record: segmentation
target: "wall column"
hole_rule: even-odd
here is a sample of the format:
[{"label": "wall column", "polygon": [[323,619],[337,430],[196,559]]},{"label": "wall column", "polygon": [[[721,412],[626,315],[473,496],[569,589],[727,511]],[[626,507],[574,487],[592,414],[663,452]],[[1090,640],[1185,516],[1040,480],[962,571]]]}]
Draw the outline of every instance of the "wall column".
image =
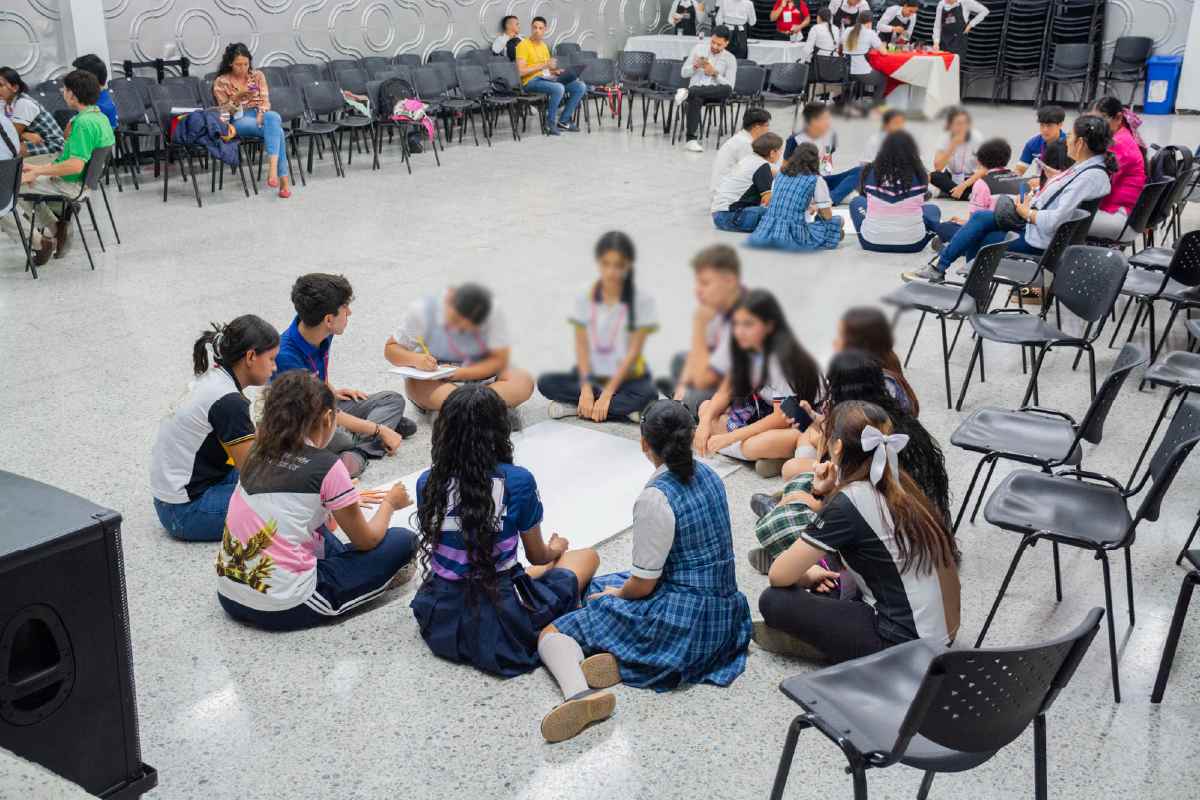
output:
[{"label": "wall column", "polygon": [[63,25],[61,33],[65,63],[69,63],[80,55],[88,53],[96,53],[106,65],[110,63],[108,42],[102,0],[61,0],[60,7]]},{"label": "wall column", "polygon": [[1185,58],[1176,106],[1177,110],[1200,111],[1200,2],[1194,2],[1192,6],[1191,19],[1186,39]]}]

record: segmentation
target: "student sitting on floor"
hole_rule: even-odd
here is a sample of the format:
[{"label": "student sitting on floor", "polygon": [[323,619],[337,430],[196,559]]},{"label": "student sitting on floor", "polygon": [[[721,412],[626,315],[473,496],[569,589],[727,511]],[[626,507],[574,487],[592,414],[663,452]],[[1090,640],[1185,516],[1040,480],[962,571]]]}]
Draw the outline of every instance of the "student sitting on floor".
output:
[{"label": "student sitting on floor", "polygon": [[1048,146],[1056,142],[1066,143],[1066,134],[1062,128],[1067,114],[1061,106],[1055,105],[1041,106],[1035,114],[1040,132],[1027,141],[1014,168],[1014,173],[1023,176],[1036,160],[1042,159]]},{"label": "student sitting on floor", "polygon": [[542,661],[558,683],[566,700],[543,718],[540,731],[548,742],[570,739],[590,723],[608,718],[616,706],[613,694],[602,690],[619,682],[635,687],[664,691],[686,683],[707,683],[726,687],[744,671],[751,627],[748,603],[736,584],[730,517],[724,484],[714,470],[692,458],[693,421],[689,412],[678,403],[661,399],[647,409],[641,424],[641,448],[656,469],[633,507],[631,571],[601,576],[592,582],[583,608],[563,616],[543,630],[537,647]]},{"label": "student sitting on floor", "polygon": [[739,161],[721,181],[713,198],[711,209],[713,224],[719,230],[744,233],[752,232],[765,212],[775,175],[774,163],[779,159],[783,143],[778,135],[768,132],[758,137],[752,144],[753,153]]},{"label": "student sitting on floor", "polygon": [[786,141],[783,155],[785,160],[790,159],[797,146],[803,143],[810,143],[818,150],[819,172],[828,185],[833,204],[838,205],[857,188],[860,172],[860,165],[856,164],[849,169],[839,172],[834,172],[833,155],[837,148],[837,135],[832,129],[833,116],[828,105],[818,102],[812,102],[805,105],[802,112],[803,127],[801,131],[793,134]]},{"label": "student sitting on floor", "polygon": [[[292,288],[291,297],[297,315],[282,336],[277,364],[278,374],[294,369],[304,369],[328,384],[329,353],[334,336],[344,334],[349,321],[353,291],[345,276],[311,272],[298,278]],[[394,453],[404,437],[416,432],[416,424],[404,417],[405,400],[398,392],[384,391],[369,395],[357,389],[335,388],[329,383],[338,401],[338,428],[327,447],[340,454],[352,477],[356,478],[365,470],[367,458],[380,458]]]},{"label": "student sitting on floor", "polygon": [[[826,425],[829,459],[815,468],[813,491],[824,498],[818,522],[806,530],[769,568],[770,587],[760,596],[759,605],[764,621],[755,623],[754,639],[764,650],[811,659],[839,662],[875,653],[895,644],[925,637],[949,646],[958,632],[960,617],[960,587],[953,542],[946,524],[911,478],[899,468],[898,459],[909,439],[895,432],[887,413],[876,405],[854,401],[835,406]],[[840,596],[838,570],[819,566],[822,560],[841,562],[863,595],[859,600]]]},{"label": "student sitting on floor", "polygon": [[771,116],[766,109],[750,108],[743,115],[743,129],[727,139],[718,150],[712,169],[710,179],[710,193],[715,195],[721,182],[743,158],[753,155],[752,144],[760,136],[769,132]]},{"label": "student sitting on floor", "polygon": [[[254,439],[255,427],[250,412],[250,402],[242,392],[246,387],[266,385],[275,370],[280,341],[279,333],[268,323],[254,315],[242,315],[226,325],[202,333],[193,346],[193,371],[196,378],[172,413],[161,421],[151,456],[150,483],[156,513],[163,527],[174,537],[187,541],[220,541],[229,500]],[[208,350],[211,346],[213,353],[211,369]]]},{"label": "student sitting on floor", "polygon": [[428,412],[439,410],[449,395],[462,383],[483,382],[499,395],[512,410],[529,399],[533,391],[533,379],[529,373],[509,366],[511,340],[507,321],[502,312],[493,306],[492,292],[477,284],[466,283],[447,290],[443,296],[429,295],[410,304],[400,326],[385,346],[384,356],[391,364],[433,371],[440,365],[455,365],[459,368],[448,377],[435,380],[406,379],[405,386],[409,399],[420,409]]},{"label": "student sitting on floor", "polygon": [[945,133],[935,152],[933,170],[930,175],[930,183],[940,190],[943,199],[968,200],[971,187],[983,175],[978,171],[977,150],[984,140],[982,135],[974,129],[970,113],[962,107],[951,107],[946,113]]},{"label": "student sitting on floor", "polygon": [[[325,447],[337,431],[335,396],[328,385],[307,372],[291,371],[272,382],[267,392],[259,432],[230,501],[222,543],[216,562],[218,600],[232,618],[269,630],[295,630],[318,625],[357,609],[389,588],[414,553],[415,535],[404,528],[388,528],[393,512],[411,504],[402,482],[386,491],[359,495],[343,462]],[[328,527],[331,516],[351,541],[348,547]],[[360,503],[378,501],[378,507],[369,521],[360,508]]]},{"label": "student sitting on floor", "polygon": [[1011,157],[1011,147],[1003,138],[993,138],[982,143],[977,152],[980,169],[984,171],[983,179],[976,181],[971,188],[967,217],[955,216],[944,222],[936,225],[937,237],[933,241],[934,250],[940,250],[943,245],[951,240],[970,215],[978,211],[994,211],[998,195],[993,192],[989,183],[989,178],[1002,178],[1016,174],[1006,168]]},{"label": "student sitting on floor", "polygon": [[713,398],[701,404],[694,448],[704,457],[718,451],[736,459],[759,462],[755,468],[765,477],[777,475],[783,463],[796,449],[797,433],[780,407],[789,397],[814,403],[821,390],[822,379],[816,362],[796,339],[776,298],[766,289],[754,289],[745,294],[735,309],[731,334],[714,353],[710,365],[723,379]]},{"label": "student sitting on floor", "polygon": [[658,395],[642,353],[646,338],[659,327],[655,300],[636,288],[634,278],[635,249],[632,241],[624,232],[612,231],[601,236],[594,249],[601,278],[579,295],[569,321],[573,327],[577,366],[569,373],[547,373],[538,378],[538,390],[550,401],[549,414],[552,419],[574,416],[598,422],[609,420],[638,421],[640,412]]},{"label": "student sitting on floor", "polygon": [[[423,581],[410,604],[425,642],[437,656],[507,678],[537,668],[537,634],[544,626],[577,607],[581,590],[587,586],[600,562],[593,549],[570,550],[567,540],[555,533],[544,539],[541,527],[543,508],[533,474],[514,464],[506,406],[496,393],[476,384],[467,384],[451,392],[433,426],[432,466],[421,475],[416,486]],[[531,566],[526,570],[518,560],[518,539]]]},{"label": "student sitting on floor", "polygon": [[919,417],[920,406],[915,391],[904,375],[900,360],[894,350],[894,339],[892,326],[880,308],[869,306],[848,308],[839,321],[833,348],[835,353],[853,349],[862,350],[874,357],[884,371],[884,377],[889,393],[904,412]]},{"label": "student sitting on floor", "polygon": [[657,385],[663,394],[685,404],[695,416],[702,402],[712,397],[721,381],[721,377],[711,366],[712,353],[730,336],[733,310],[747,291],[740,281],[740,263],[735,249],[719,243],[703,249],[692,260],[695,282],[695,291],[699,304],[693,318],[691,344],[689,351],[676,354],[671,363],[671,379],[660,379]]},{"label": "student sitting on floor", "polygon": [[929,187],[928,173],[921,159],[915,139],[906,131],[896,131],[884,139],[874,162],[864,168],[860,188],[860,196],[851,201],[849,209],[862,249],[875,252],[904,253],[920,253],[935,234],[942,213],[936,205],[924,201]]},{"label": "student sitting on floor", "polygon": [[799,146],[783,166],[772,185],[770,203],[748,240],[750,247],[775,248],[796,252],[805,252],[836,248],[844,236],[843,228],[844,218],[832,215],[832,203],[827,184],[820,176],[816,147],[807,143]]},{"label": "student sitting on floor", "polygon": [[884,140],[891,134],[905,129],[907,118],[904,110],[878,106],[872,110],[872,114],[879,113],[880,129],[869,138],[860,163],[864,169],[876,160]]}]

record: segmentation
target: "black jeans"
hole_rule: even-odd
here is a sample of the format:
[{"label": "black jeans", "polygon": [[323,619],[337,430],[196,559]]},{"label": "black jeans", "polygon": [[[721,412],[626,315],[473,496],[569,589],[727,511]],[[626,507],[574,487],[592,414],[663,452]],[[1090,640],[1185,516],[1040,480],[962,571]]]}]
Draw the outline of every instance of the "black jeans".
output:
[{"label": "black jeans", "polygon": [[881,72],[872,68],[870,73],[854,75],[850,76],[852,82],[861,86],[862,92],[865,95],[869,94],[874,102],[878,103],[883,101],[885,96],[887,77]]},{"label": "black jeans", "polygon": [[[627,420],[630,414],[642,412],[648,405],[660,396],[648,371],[644,376],[624,381],[611,400],[608,416],[609,420]],[[570,373],[548,373],[540,376],[537,383],[539,392],[548,399],[573,406],[578,404],[581,388],[577,370],[573,369]],[[604,386],[593,380],[592,385],[593,396],[598,398],[603,391]]]},{"label": "black jeans", "polygon": [[958,198],[953,197],[949,192],[959,184],[948,170],[941,170],[930,174],[930,184],[940,190],[944,199],[967,201],[970,199],[970,190],[963,192],[962,196]]},{"label": "black jeans", "polygon": [[[678,384],[690,352],[684,351],[676,354],[671,360],[671,379],[659,378],[656,383],[660,392],[668,398],[673,397],[675,389]],[[716,389],[701,389],[688,386],[683,402],[691,412],[693,417],[697,416],[699,407],[704,401],[713,398]]]},{"label": "black jeans", "polygon": [[709,85],[689,87],[686,103],[686,140],[694,140],[699,138],[699,131],[704,102],[711,100],[722,100],[732,96],[732,87],[725,85]]},{"label": "black jeans", "polygon": [[815,647],[835,662],[841,662],[878,652],[894,644],[880,637],[877,631],[875,610],[868,604],[859,600],[844,600],[835,595],[819,594],[795,586],[784,588],[768,588],[760,595],[759,605],[764,621],[768,626],[793,635]]}]

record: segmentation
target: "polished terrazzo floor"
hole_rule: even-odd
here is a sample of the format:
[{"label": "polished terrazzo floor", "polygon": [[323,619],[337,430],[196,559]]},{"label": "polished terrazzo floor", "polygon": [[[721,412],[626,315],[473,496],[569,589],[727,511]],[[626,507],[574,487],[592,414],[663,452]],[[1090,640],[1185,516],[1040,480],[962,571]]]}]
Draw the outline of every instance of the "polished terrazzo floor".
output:
[{"label": "polished terrazzo floor", "polygon": [[[765,798],[793,706],[776,690],[780,679],[813,667],[752,648],[746,673],[729,688],[693,687],[665,694],[619,688],[616,717],[565,744],[549,747],[538,737],[538,720],[561,696],[545,672],[503,682],[435,659],[423,645],[408,609],[411,585],[365,613],[321,630],[272,636],[226,620],[215,599],[212,546],[168,540],[153,514],[146,473],[156,424],[189,380],[191,343],[206,323],[253,311],[283,327],[291,318],[288,290],[296,274],[316,270],[346,273],[358,293],[351,325],[333,348],[332,379],[340,385],[372,389],[393,386],[381,350],[410,298],[468,278],[492,285],[515,327],[515,361],[535,371],[568,365],[573,350],[565,316],[573,295],[594,276],[590,247],[604,229],[624,228],[639,245],[638,282],[656,297],[665,323],[648,345],[649,362],[660,370],[687,341],[691,297],[690,254],[704,244],[738,239],[711,229],[706,188],[712,153],[688,155],[659,136],[618,133],[611,124],[595,133],[513,142],[503,133],[492,148],[452,145],[438,170],[425,154],[408,176],[393,148],[378,173],[358,158],[342,181],[325,161],[288,202],[266,194],[246,200],[234,182],[197,209],[189,189],[175,179],[164,206],[160,184],[111,196],[124,239],[88,270],[81,249],[45,268],[38,282],[22,274],[15,248],[0,242],[0,465],[117,508],[122,514],[144,760],[159,769],[161,798],[436,798]],[[1124,703],[1113,705],[1103,632],[1049,718],[1051,794],[1059,798],[1184,796],[1200,774],[1200,607],[1181,641],[1173,680],[1162,706],[1149,705],[1150,690],[1182,572],[1171,562],[1197,513],[1200,456],[1182,471],[1157,523],[1145,525],[1133,553],[1139,620],[1130,632],[1121,593],[1116,602]],[[775,289],[801,338],[825,360],[838,316],[850,304],[874,302],[921,258],[871,255],[847,241],[836,252],[804,256],[742,250],[747,284]],[[997,645],[1029,642],[1066,631],[1103,600],[1098,565],[1082,554],[1064,551],[1065,599],[1056,605],[1046,547],[1030,554],[988,638]],[[1017,542],[983,524],[962,528],[963,643],[973,642]],[[932,796],[994,798],[1032,796],[1032,737],[1029,732],[981,769],[937,778]],[[1161,393],[1136,393],[1132,381],[1114,409],[1104,442],[1086,455],[1086,465],[1124,478],[1161,402]],[[788,798],[849,796],[838,750],[813,733],[800,740]],[[909,373],[923,400],[922,420],[944,443],[962,416],[944,409],[937,334],[926,330]],[[743,469],[728,479],[741,586],[753,604],[766,582],[743,561],[753,542],[748,496],[775,485]],[[1024,388],[1017,352],[992,348],[988,357],[988,383],[969,393],[965,410],[987,403],[1016,405]],[[1048,360],[1042,402],[1081,415],[1087,403],[1086,378],[1062,355]],[[977,128],[1018,142],[1035,132],[1030,109],[978,107]],[[425,424],[397,457],[372,464],[367,479],[376,484],[426,465],[430,430]],[[870,774],[873,797],[913,797],[921,775],[896,767]],[[1200,141],[1200,118],[1154,120],[1144,129],[1155,141]],[[603,572],[627,567],[631,543],[626,533],[601,548]],[[857,156],[872,130],[862,121],[841,124],[843,154]],[[953,490],[962,493],[975,462],[947,446]],[[0,797],[28,797],[28,783],[0,770]],[[928,157],[937,132],[932,123],[913,123]],[[536,396],[523,411],[527,424],[544,418],[546,401]],[[954,380],[960,380],[968,355],[964,347],[953,358]],[[791,109],[777,113],[776,131],[787,132]],[[636,436],[633,427],[608,426],[613,435]],[[1101,350],[1101,370],[1117,351]]]}]

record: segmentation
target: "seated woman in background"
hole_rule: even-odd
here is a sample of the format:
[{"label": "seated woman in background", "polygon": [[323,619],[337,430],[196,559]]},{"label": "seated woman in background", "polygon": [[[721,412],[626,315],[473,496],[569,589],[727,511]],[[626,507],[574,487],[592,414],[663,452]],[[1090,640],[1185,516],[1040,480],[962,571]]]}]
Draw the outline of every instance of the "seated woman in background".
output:
[{"label": "seated woman in background", "polygon": [[[410,604],[424,640],[436,656],[508,678],[534,670],[539,665],[537,637],[542,628],[577,607],[581,590],[588,585],[600,561],[593,549],[569,550],[568,541],[555,533],[546,538],[542,531],[543,508],[534,476],[527,469],[513,464],[513,449],[505,405],[497,394],[480,385],[468,384],[451,392],[433,426],[432,466],[421,475],[416,486],[423,582]],[[531,566],[524,569],[518,559],[518,540]]]},{"label": "seated woman in background", "polygon": [[706,683],[726,687],[744,671],[751,627],[748,601],[737,588],[730,517],[724,484],[712,469],[692,457],[693,420],[683,404],[661,399],[647,409],[641,422],[641,449],[656,469],[634,505],[632,571],[602,576],[592,582],[584,608],[563,616],[542,631],[537,651],[563,692],[564,702],[545,716],[540,727],[545,740],[553,742],[571,738],[592,722],[608,718],[616,706],[613,694],[602,690],[618,683],[664,691],[685,683]]},{"label": "seated woman in background", "polygon": [[873,28],[874,20],[873,13],[868,7],[859,12],[854,25],[848,27],[843,31],[840,42],[843,54],[850,59],[850,79],[852,83],[858,85],[862,92],[870,95],[873,103],[878,104],[883,101],[887,78],[884,74],[873,68],[867,58],[867,54],[873,51],[881,51],[886,47]]},{"label": "seated woman in background", "polygon": [[533,378],[528,372],[510,367],[511,340],[507,320],[499,309],[494,308],[492,293],[479,284],[465,283],[448,289],[442,297],[430,295],[411,303],[394,336],[389,338],[384,351],[385,358],[394,365],[412,367],[431,372],[441,365],[454,365],[459,368],[448,377],[432,380],[405,379],[407,396],[418,408],[428,412],[439,410],[449,395],[462,383],[483,382],[499,395],[511,410],[529,399],[533,391]]},{"label": "seated woman in background", "polygon": [[[791,156],[784,163],[772,185],[769,203],[749,238],[748,243],[752,247],[781,249],[796,252],[804,252],[837,247],[843,237],[843,218],[833,216],[831,195],[825,180],[820,175],[820,161],[816,146],[807,142],[797,145]],[[815,214],[810,220],[808,214],[810,207],[815,208]]]},{"label": "seated woman in background", "polygon": [[924,201],[929,186],[928,173],[920,158],[916,141],[907,131],[901,130],[885,136],[874,162],[864,168],[860,184],[860,196],[851,201],[849,208],[862,249],[871,251],[899,253],[914,253],[922,251],[937,229],[941,212],[936,205]]},{"label": "seated woman in background", "polygon": [[1011,146],[1002,138],[993,138],[982,143],[977,152],[977,159],[982,177],[973,184],[970,195],[967,217],[956,216],[936,226],[937,236],[933,241],[934,248],[939,251],[945,243],[949,242],[970,216],[977,211],[990,211],[994,210],[998,195],[994,194],[988,180],[1015,175],[1007,166],[1012,154]]},{"label": "seated woman in background", "polygon": [[776,298],[767,290],[755,289],[746,293],[735,308],[732,320],[732,335],[719,346],[709,364],[723,378],[715,396],[700,405],[698,426],[695,433],[695,448],[703,456],[718,452],[740,460],[756,462],[756,472],[765,477],[777,476],[783,463],[796,449],[797,433],[781,406],[790,398],[814,403],[822,390],[822,378],[816,362],[796,339]]},{"label": "seated woman in background", "polygon": [[983,137],[973,126],[971,115],[965,108],[955,106],[946,111],[945,134],[935,153],[933,171],[930,175],[930,183],[940,190],[944,199],[968,200],[971,187],[979,179],[977,153],[978,148],[984,141]]},{"label": "seated woman in background", "polygon": [[659,396],[642,353],[647,336],[658,329],[657,309],[653,299],[635,287],[634,274],[635,252],[632,240],[624,232],[612,231],[601,236],[594,250],[601,277],[580,294],[569,320],[574,329],[576,367],[569,373],[546,373],[538,378],[538,390],[551,401],[549,415],[553,419],[575,416],[597,422],[608,420],[638,421],[640,412]]},{"label": "seated woman in background", "polygon": [[[280,341],[279,333],[269,323],[254,315],[242,315],[226,325],[202,333],[193,346],[193,370],[196,377],[186,395],[160,424],[151,455],[150,481],[156,513],[163,527],[175,538],[190,541],[219,541],[222,537],[228,506],[238,480],[238,470],[244,467],[256,434],[249,401],[243,393],[244,388],[266,385],[273,374]],[[213,349],[211,369],[208,350]]]},{"label": "seated woman in background", "polygon": [[[816,466],[812,491],[824,498],[817,521],[771,564],[768,576],[771,585],[758,599],[763,621],[754,623],[754,641],[768,651],[810,659],[839,662],[875,653],[900,643],[924,637],[947,646],[954,642],[960,623],[960,585],[953,542],[947,525],[910,476],[898,466],[909,437],[896,433],[887,413],[878,406],[853,400],[834,406],[827,422],[827,448],[830,460]],[[837,582],[843,566],[861,592],[861,598],[843,597]]]},{"label": "seated woman in background", "polygon": [[1107,240],[1114,240],[1123,233],[1125,242],[1133,239],[1135,235],[1132,231],[1124,231],[1128,216],[1139,198],[1147,180],[1146,165],[1146,147],[1136,129],[1142,124],[1140,117],[1114,97],[1106,96],[1096,102],[1093,111],[1105,120],[1112,134],[1112,143],[1108,151],[1116,158],[1116,170],[1111,179],[1111,191],[1101,202],[1089,229],[1089,236]]},{"label": "seated woman in background", "polygon": [[290,182],[285,139],[281,119],[278,114],[270,109],[268,84],[264,73],[252,68],[252,55],[243,43],[233,43],[226,48],[218,69],[218,74],[213,84],[213,95],[217,105],[231,112],[232,122],[239,137],[263,139],[268,159],[268,187],[279,187],[279,197],[284,198],[290,197]]},{"label": "seated woman in background", "polygon": [[853,349],[864,351],[876,359],[883,370],[883,376],[889,393],[902,411],[915,417],[919,415],[920,405],[914,389],[904,376],[901,362],[894,350],[894,339],[892,327],[884,313],[878,307],[862,306],[849,308],[838,321],[838,328],[833,347],[835,353]]},{"label": "seated woman in background", "polygon": [[65,140],[63,132],[54,116],[33,97],[18,72],[10,67],[0,67],[0,105],[18,133],[21,155],[27,164],[50,164],[63,149]]},{"label": "seated woman in background", "polygon": [[[398,573],[412,558],[415,541],[412,531],[388,527],[393,512],[411,504],[403,483],[398,482],[385,492],[358,493],[343,462],[326,447],[337,427],[335,395],[328,385],[308,372],[293,369],[274,380],[267,391],[258,435],[230,501],[222,543],[216,561],[218,600],[231,618],[269,630],[295,630],[319,625],[359,608],[395,585]],[[328,529],[331,517],[351,541],[349,547]],[[359,506],[364,502],[379,503],[369,521]]]}]

